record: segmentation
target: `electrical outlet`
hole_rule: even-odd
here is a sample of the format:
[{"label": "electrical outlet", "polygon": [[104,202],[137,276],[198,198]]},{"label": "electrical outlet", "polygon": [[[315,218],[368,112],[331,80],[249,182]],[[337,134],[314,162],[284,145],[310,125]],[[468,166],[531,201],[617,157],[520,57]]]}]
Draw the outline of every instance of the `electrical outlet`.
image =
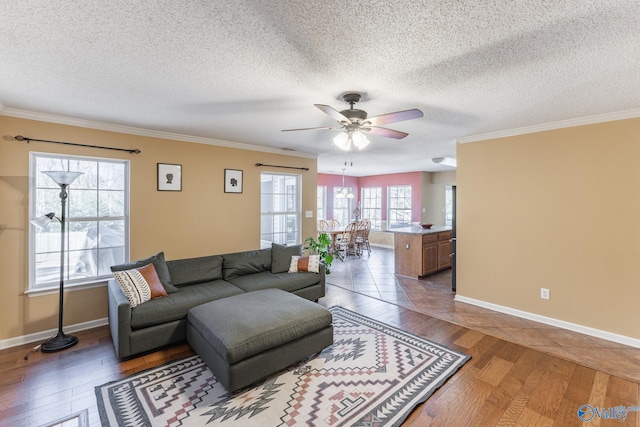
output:
[{"label": "electrical outlet", "polygon": [[549,300],[550,298],[550,293],[549,289],[543,288],[541,288],[540,294],[540,298],[542,299]]}]

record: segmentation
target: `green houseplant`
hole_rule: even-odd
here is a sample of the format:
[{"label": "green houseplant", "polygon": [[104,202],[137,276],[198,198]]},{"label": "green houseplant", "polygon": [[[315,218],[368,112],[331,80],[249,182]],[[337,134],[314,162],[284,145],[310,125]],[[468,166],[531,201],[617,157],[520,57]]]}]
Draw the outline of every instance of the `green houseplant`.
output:
[{"label": "green houseplant", "polygon": [[308,237],[305,241],[304,249],[309,251],[310,254],[318,254],[321,262],[326,266],[326,274],[330,274],[330,268],[334,259],[338,259],[342,260],[342,257],[339,251],[335,250],[332,246],[331,238],[327,233],[323,233],[318,236],[317,240],[313,237]]}]

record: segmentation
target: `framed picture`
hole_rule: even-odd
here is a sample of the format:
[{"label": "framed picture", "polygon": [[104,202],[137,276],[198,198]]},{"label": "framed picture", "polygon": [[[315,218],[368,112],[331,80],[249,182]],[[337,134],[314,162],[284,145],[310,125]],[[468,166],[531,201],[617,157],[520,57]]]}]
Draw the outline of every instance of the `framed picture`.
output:
[{"label": "framed picture", "polygon": [[224,188],[224,193],[243,193],[243,170],[225,169]]},{"label": "framed picture", "polygon": [[169,164],[157,163],[158,183],[157,191],[181,191],[182,189],[181,180],[182,176],[181,171],[182,167],[178,164]]}]

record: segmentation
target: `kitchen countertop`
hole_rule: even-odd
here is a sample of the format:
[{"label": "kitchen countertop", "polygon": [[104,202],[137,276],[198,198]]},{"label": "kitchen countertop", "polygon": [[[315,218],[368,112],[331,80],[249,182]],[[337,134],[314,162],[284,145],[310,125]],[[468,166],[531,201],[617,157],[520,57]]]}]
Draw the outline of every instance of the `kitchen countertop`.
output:
[{"label": "kitchen countertop", "polygon": [[447,226],[434,226],[429,229],[424,229],[420,226],[413,226],[409,227],[398,228],[388,229],[384,231],[395,233],[410,234],[417,234],[422,235],[436,233],[440,232],[451,231],[453,227]]}]

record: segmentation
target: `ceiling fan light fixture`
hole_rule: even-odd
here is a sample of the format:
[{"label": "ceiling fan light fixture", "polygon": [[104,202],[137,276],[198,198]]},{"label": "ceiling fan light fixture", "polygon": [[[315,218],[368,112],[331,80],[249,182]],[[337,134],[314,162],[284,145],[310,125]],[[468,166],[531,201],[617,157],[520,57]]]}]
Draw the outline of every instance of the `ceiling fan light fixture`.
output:
[{"label": "ceiling fan light fixture", "polygon": [[336,135],[333,139],[334,144],[339,148],[345,151],[349,151],[351,143],[349,136],[346,132],[340,132],[340,133]]},{"label": "ceiling fan light fixture", "polygon": [[366,147],[370,142],[366,136],[360,131],[354,131],[351,135],[351,139],[354,145],[360,150]]},{"label": "ceiling fan light fixture", "polygon": [[433,163],[439,164],[445,166],[457,167],[457,160],[453,158],[445,157],[435,157],[431,159]]}]

